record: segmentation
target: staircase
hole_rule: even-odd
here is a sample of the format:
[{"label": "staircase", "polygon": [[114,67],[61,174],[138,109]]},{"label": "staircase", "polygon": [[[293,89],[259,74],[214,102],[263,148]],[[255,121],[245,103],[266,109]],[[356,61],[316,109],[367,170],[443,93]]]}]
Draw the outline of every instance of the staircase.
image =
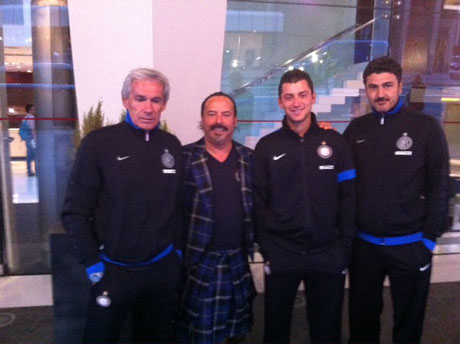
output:
[{"label": "staircase", "polygon": [[[362,64],[353,66],[355,78],[350,80],[345,80],[342,87],[335,87],[331,89],[329,94],[321,94],[323,90],[318,90],[317,103],[313,105],[312,111],[317,114],[318,120],[322,121],[349,121],[352,110],[352,105],[358,100],[364,89],[364,85],[362,79]],[[260,138],[280,128],[281,126],[281,120],[284,115],[281,109],[275,113],[265,114],[264,118],[268,117],[274,119],[263,122],[255,121],[247,125],[246,134],[242,130],[236,133],[236,139],[239,140],[249,147],[254,148]],[[272,95],[263,100],[277,105],[277,95]],[[336,125],[342,128],[337,129],[344,129],[348,123],[343,123]],[[350,72],[345,76],[350,77]]]}]

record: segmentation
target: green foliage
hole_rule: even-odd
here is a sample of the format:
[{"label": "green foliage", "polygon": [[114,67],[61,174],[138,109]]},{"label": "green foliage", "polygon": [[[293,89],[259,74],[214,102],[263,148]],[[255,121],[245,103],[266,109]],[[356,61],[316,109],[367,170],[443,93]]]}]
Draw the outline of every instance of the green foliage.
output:
[{"label": "green foliage", "polygon": [[[77,150],[80,145],[82,139],[90,132],[96,129],[102,128],[103,126],[108,125],[114,124],[116,123],[106,120],[105,119],[105,115],[103,109],[102,110],[103,101],[99,100],[96,107],[92,106],[87,113],[84,114],[83,121],[80,129],[75,131],[74,140],[74,145]],[[160,126],[161,129],[167,132],[172,133],[171,129],[169,127],[166,120],[162,120]],[[127,113],[127,109],[123,109],[121,113],[119,118],[118,123],[121,123],[125,121]]]},{"label": "green foliage", "polygon": [[125,121],[127,113],[127,110],[125,109],[123,109],[120,115],[120,117],[118,123],[121,123]]},{"label": "green foliage", "polygon": [[166,120],[162,120],[160,124],[160,129],[169,133],[174,134],[168,125]]},{"label": "green foliage", "polygon": [[[93,105],[88,112],[84,114],[83,121],[80,129],[75,131],[74,141],[75,147],[77,150],[81,143],[81,140],[90,132],[96,129],[103,128],[104,124],[105,115],[102,109],[102,104],[103,104],[102,100],[99,100],[95,109]],[[105,124],[110,124],[109,122]]]}]

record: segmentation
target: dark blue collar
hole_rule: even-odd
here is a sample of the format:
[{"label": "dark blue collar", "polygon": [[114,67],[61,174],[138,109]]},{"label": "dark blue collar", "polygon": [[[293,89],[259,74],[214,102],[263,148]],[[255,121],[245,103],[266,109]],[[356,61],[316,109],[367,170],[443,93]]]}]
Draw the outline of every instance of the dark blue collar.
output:
[{"label": "dark blue collar", "polygon": [[397,105],[390,111],[385,113],[381,113],[377,111],[373,108],[372,109],[372,110],[374,114],[379,116],[386,115],[391,115],[395,114],[401,109],[404,104],[404,103],[401,97],[399,97],[399,100]]},{"label": "dark blue collar", "polygon": [[[127,115],[126,113],[125,121],[133,127],[140,130],[145,130],[137,126],[133,121],[128,110],[127,111]],[[160,125],[160,121],[157,126],[152,130],[158,129]]]},{"label": "dark blue collar", "polygon": [[137,129],[142,129],[133,123],[135,122],[133,122],[129,112],[127,109],[127,115],[126,113],[125,121],[133,127]]}]

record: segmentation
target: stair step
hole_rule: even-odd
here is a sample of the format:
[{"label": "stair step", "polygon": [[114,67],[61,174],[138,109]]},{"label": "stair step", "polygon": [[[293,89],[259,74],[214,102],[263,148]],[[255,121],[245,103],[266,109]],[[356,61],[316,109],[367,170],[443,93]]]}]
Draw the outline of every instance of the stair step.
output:
[{"label": "stair step", "polygon": [[317,113],[326,112],[331,112],[332,106],[331,104],[314,104],[312,108],[312,111]]},{"label": "stair step", "polygon": [[360,95],[359,90],[358,88],[333,88],[331,94],[335,96],[337,95],[351,97],[349,96],[355,97]]},{"label": "stair step", "polygon": [[340,104],[345,104],[345,96],[337,95],[326,95],[324,96],[319,96],[317,99],[316,105],[317,104],[328,104],[332,105],[335,104],[342,105]]},{"label": "stair step", "polygon": [[259,134],[258,136],[247,136],[245,139],[245,145],[250,148],[254,149],[257,143],[260,139],[261,138],[269,134],[278,129],[282,126],[282,122],[273,122],[273,126],[269,128],[264,128],[260,129]]},{"label": "stair step", "polygon": [[362,81],[360,80],[346,80],[344,83],[344,87],[347,88],[351,88],[364,89],[364,85]]}]

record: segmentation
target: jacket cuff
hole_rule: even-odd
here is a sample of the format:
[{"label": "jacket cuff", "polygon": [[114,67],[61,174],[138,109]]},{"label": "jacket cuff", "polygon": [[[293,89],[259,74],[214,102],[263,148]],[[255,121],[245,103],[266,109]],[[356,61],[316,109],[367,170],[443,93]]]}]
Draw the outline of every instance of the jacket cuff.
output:
[{"label": "jacket cuff", "polygon": [[105,266],[103,262],[99,260],[99,262],[85,269],[89,280],[94,283],[96,283],[100,281],[103,277],[105,270]]},{"label": "jacket cuff", "polygon": [[436,246],[436,242],[431,240],[424,237],[422,240],[422,241],[426,248],[427,247],[430,251],[434,251],[434,250]]}]

